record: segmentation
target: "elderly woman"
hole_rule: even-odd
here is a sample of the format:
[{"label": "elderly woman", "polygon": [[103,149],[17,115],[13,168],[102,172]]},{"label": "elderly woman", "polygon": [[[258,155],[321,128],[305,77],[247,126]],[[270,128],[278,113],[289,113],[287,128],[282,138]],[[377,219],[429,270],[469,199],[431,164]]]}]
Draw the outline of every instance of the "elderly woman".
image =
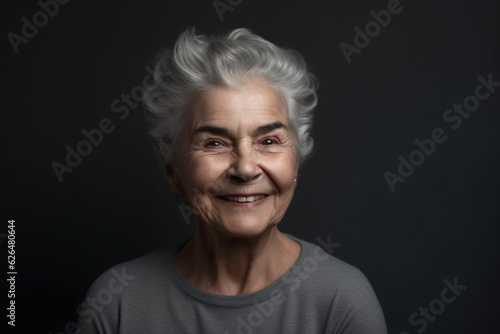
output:
[{"label": "elderly woman", "polygon": [[311,137],[312,111],[316,104],[315,80],[299,53],[278,47],[245,29],[236,29],[227,35],[207,37],[188,30],[181,34],[173,50],[160,53],[154,71],[154,81],[147,89],[144,100],[151,126],[151,132],[164,164],[170,186],[193,210],[195,232],[192,238],[172,248],[159,251],[114,267],[99,277],[89,291],[86,301],[81,305],[79,326],[83,333],[341,333],[346,334],[387,333],[382,310],[370,284],[359,270],[328,254],[317,246],[279,231],[278,226],[292,199],[300,166],[311,152],[313,145]]}]

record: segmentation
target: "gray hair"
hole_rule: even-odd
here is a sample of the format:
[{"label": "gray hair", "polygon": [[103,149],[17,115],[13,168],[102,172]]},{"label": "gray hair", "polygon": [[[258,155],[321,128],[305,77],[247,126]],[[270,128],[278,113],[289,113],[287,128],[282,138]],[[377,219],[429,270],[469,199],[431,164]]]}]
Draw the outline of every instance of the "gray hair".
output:
[{"label": "gray hair", "polygon": [[311,154],[313,147],[313,140],[310,135],[312,123],[312,112],[317,103],[317,81],[315,76],[309,72],[303,57],[296,51],[279,47],[244,28],[236,29],[226,35],[218,36],[196,35],[194,28],[181,33],[173,49],[161,51],[158,55],[154,67],[153,81],[147,85],[143,100],[153,139],[163,161],[170,165],[175,163],[175,154],[178,136],[184,122],[187,118],[189,105],[197,94],[218,87],[236,87],[249,78],[262,78],[278,93],[285,103],[289,121],[296,139],[296,146],[299,166]]}]

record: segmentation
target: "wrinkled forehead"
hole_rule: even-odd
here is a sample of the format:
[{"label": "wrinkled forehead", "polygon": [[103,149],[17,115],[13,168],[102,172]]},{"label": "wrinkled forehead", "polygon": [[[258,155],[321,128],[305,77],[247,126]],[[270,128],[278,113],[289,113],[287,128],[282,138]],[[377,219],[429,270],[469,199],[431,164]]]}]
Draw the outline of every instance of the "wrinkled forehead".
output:
[{"label": "wrinkled forehead", "polygon": [[193,130],[200,126],[208,124],[226,127],[227,128],[252,128],[257,127],[265,123],[280,122],[284,124],[288,127],[288,119],[285,105],[280,97],[267,83],[260,81],[251,81],[237,88],[221,87],[217,87],[200,94],[194,99],[190,109],[190,128]]}]

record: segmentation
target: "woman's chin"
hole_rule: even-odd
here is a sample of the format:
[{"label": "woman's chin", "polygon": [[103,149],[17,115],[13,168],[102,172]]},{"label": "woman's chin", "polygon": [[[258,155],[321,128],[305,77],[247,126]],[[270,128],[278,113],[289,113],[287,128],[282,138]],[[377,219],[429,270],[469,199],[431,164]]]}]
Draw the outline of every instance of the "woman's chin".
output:
[{"label": "woman's chin", "polygon": [[240,220],[231,220],[222,222],[218,227],[218,230],[224,234],[229,237],[236,238],[246,238],[246,239],[258,237],[264,234],[271,226],[266,222],[265,224],[261,221],[257,221],[249,219],[243,219],[245,220],[238,219]]}]

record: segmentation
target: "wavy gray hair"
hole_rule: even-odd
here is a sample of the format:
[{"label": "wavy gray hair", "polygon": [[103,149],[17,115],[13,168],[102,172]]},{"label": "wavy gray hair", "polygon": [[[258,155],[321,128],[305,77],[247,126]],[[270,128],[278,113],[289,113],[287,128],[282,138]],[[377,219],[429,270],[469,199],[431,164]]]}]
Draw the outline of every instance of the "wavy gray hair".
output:
[{"label": "wavy gray hair", "polygon": [[147,85],[143,99],[147,117],[150,124],[150,132],[163,161],[170,165],[174,165],[177,139],[183,123],[187,118],[189,105],[197,94],[215,87],[236,87],[249,78],[263,78],[281,96],[287,109],[288,117],[296,139],[299,166],[311,154],[313,147],[313,140],[310,135],[312,123],[312,112],[317,103],[317,81],[314,75],[308,71],[307,66],[302,56],[296,51],[279,47],[244,28],[236,29],[225,35],[219,36],[197,35],[193,27],[181,33],[173,49],[161,51],[158,55],[154,67],[153,81]]}]

